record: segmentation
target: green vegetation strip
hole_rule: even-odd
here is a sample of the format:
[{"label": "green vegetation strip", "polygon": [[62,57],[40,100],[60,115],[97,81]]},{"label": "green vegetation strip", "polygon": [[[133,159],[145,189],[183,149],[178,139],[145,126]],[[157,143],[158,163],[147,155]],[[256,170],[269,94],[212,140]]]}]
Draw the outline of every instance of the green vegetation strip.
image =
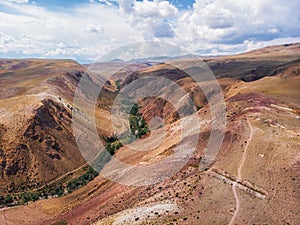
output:
[{"label": "green vegetation strip", "polygon": [[87,170],[84,174],[77,178],[70,181],[66,184],[60,184],[48,187],[47,185],[42,190],[29,192],[24,192],[16,194],[12,194],[4,196],[0,196],[0,207],[8,207],[27,204],[25,203],[32,201],[34,202],[40,199],[45,199],[49,198],[58,197],[71,193],[81,187],[85,185],[94,179],[99,174],[92,168],[87,166],[86,170]]},{"label": "green vegetation strip", "polygon": [[[44,199],[63,196],[69,194],[83,186],[87,185],[91,181],[99,174],[91,167],[89,166],[85,168],[86,172],[82,175],[70,181],[65,184],[58,184],[51,186],[46,186],[40,190],[36,191],[5,195],[6,196],[0,196],[0,208],[5,207],[10,207],[19,205],[23,205],[31,201],[35,202],[40,199]],[[98,160],[100,165],[97,169],[98,172],[103,168],[105,164],[109,162],[111,158],[116,152],[120,148],[124,145],[121,143],[130,143],[134,140],[130,137],[124,138],[121,142],[117,137],[113,136],[111,137],[105,137],[104,139],[106,143],[105,145],[106,149],[110,154],[101,153]],[[133,106],[130,111],[129,120],[131,132],[135,137],[139,138],[148,133],[149,131],[147,124],[142,116],[139,112],[139,107],[137,104],[133,104]]]}]

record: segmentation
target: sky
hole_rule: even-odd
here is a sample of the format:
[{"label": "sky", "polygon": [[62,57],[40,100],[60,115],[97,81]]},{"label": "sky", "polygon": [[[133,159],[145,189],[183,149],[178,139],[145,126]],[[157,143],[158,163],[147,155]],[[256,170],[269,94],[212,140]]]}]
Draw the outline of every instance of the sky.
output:
[{"label": "sky", "polygon": [[192,53],[203,55],[213,55],[232,54],[272,45],[296,42],[300,42],[300,0],[294,0],[238,0],[143,0],[12,0],[0,0],[0,58],[67,58],[74,59],[80,62],[87,62],[94,61],[117,48],[138,42],[151,41],[160,41],[169,43],[185,49]]}]

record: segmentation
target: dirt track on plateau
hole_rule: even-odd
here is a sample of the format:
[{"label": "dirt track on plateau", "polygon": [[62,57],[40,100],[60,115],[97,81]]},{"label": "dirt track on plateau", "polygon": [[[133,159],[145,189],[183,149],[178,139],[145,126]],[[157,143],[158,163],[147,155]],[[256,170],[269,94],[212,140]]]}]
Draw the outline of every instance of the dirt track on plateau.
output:
[{"label": "dirt track on plateau", "polygon": [[[248,147],[252,139],[253,135],[253,128],[248,119],[247,122],[250,128],[250,132],[249,137],[245,146],[243,155],[241,160],[240,161],[238,168],[238,180],[241,180],[242,178],[242,168],[245,162],[247,155]],[[234,182],[233,186],[232,187],[233,192],[236,202],[236,208],[232,218],[231,219],[229,223],[229,225],[233,225],[237,215],[240,209],[240,200],[237,194],[236,188],[237,186],[237,182]]]}]

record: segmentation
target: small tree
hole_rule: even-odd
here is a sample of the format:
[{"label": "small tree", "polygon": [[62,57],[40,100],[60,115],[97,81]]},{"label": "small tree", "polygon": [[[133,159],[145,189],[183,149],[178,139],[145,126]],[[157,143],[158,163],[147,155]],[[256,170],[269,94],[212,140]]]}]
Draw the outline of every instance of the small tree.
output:
[{"label": "small tree", "polygon": [[13,203],[13,199],[12,196],[8,195],[4,197],[4,201],[6,205],[7,204]]},{"label": "small tree", "polygon": [[30,197],[31,201],[35,201],[34,202],[38,200],[39,198],[39,193],[35,192],[32,192],[30,195]]}]

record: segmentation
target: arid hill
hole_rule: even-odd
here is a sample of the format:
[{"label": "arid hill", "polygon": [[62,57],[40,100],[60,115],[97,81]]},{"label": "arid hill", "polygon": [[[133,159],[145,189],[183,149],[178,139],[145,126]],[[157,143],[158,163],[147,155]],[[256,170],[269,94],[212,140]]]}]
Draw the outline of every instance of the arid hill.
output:
[{"label": "arid hill", "polygon": [[72,120],[72,100],[77,83],[84,74],[85,68],[74,61],[68,60],[0,60],[0,81],[1,85],[0,96],[1,125],[0,132],[1,145],[0,149],[1,153],[1,194],[19,192],[26,190],[33,190],[44,186],[65,174],[86,164],[79,151],[74,138],[71,124]]},{"label": "arid hill", "polygon": [[[186,144],[196,135],[200,136],[195,150],[182,169],[170,177],[148,186],[128,186],[105,179],[101,175],[110,174],[115,175],[127,173],[119,170],[115,160],[109,161],[95,179],[71,193],[59,197],[41,200],[12,208],[5,208],[0,211],[0,224],[92,224],[96,225],[113,224],[292,224],[298,224],[300,220],[299,210],[300,132],[299,126],[300,110],[300,43],[266,48],[238,55],[203,59],[217,77],[222,89],[226,105],[226,123],[224,140],[216,158],[204,172],[199,166],[211,132],[212,122],[206,97],[188,74],[171,66],[169,61],[154,65],[137,64],[118,73],[108,81],[98,100],[96,110],[96,120],[99,136],[112,136],[110,110],[114,100],[120,90],[141,77],[154,76],[168,78],[188,92],[196,107],[196,112],[184,118],[178,116],[175,109],[165,100],[153,97],[139,100],[139,111],[148,124],[154,116],[165,118],[165,126],[153,129],[149,135],[144,136],[132,144],[146,143],[151,146],[151,140],[159,139],[165,132],[165,137],[160,144],[149,151],[136,151],[124,146],[118,149],[114,157],[122,162],[144,168],[162,161],[177,151],[177,146]],[[71,103],[75,88],[82,76],[89,76],[92,82],[97,82],[97,77],[84,67],[73,61],[61,60],[0,60],[0,91],[1,187],[2,194],[20,192],[24,189],[32,190],[60,179],[66,182],[84,173],[85,163],[74,140],[71,123],[72,111],[79,110]],[[181,124],[183,120],[190,126],[186,138],[182,141],[180,137]],[[149,172],[141,170],[133,176],[137,179],[149,176]],[[200,118],[202,122],[199,130],[195,130],[194,117]],[[168,173],[172,168],[166,166],[158,169],[158,172]],[[189,64],[198,59],[180,59]],[[105,66],[109,72],[109,62],[98,66]],[[171,93],[167,93],[168,98],[177,98]],[[202,81],[209,87],[209,81]],[[141,88],[135,91],[142,94]],[[128,179],[132,178],[130,171]]]}]

